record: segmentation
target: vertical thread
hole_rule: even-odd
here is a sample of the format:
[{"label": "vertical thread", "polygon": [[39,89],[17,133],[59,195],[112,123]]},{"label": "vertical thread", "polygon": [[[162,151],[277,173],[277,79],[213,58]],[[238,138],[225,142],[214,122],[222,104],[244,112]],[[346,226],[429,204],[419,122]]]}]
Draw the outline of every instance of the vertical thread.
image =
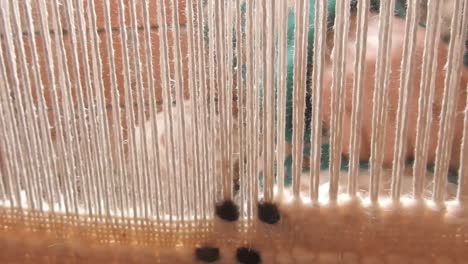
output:
[{"label": "vertical thread", "polygon": [[[192,153],[190,153],[195,159],[193,165],[190,186],[193,186],[191,195],[193,200],[195,200],[193,204],[194,215],[196,221],[198,219],[199,211],[203,205],[199,202],[200,194],[201,160],[200,155],[202,155],[200,148],[200,138],[199,131],[201,126],[199,124],[200,117],[199,104],[200,104],[199,95],[200,87],[196,89],[196,82],[197,74],[195,64],[195,60],[202,60],[203,58],[196,56],[198,55],[195,50],[197,44],[195,40],[196,36],[195,33],[193,8],[193,4],[191,0],[186,1],[187,25],[188,29],[189,61],[189,89],[190,103],[191,107],[190,110],[194,119],[191,126],[192,130],[190,132],[194,137],[194,146],[191,147]],[[197,78],[201,78],[199,74]]]},{"label": "vertical thread", "polygon": [[[292,172],[293,176],[293,193],[295,198],[299,198],[300,192],[303,157],[303,149],[304,123],[305,101],[305,73],[308,45],[308,37],[309,13],[309,1],[300,1],[296,3],[296,20],[294,60],[294,80],[293,123],[293,168]],[[301,11],[301,15],[299,15],[299,11]]]},{"label": "vertical thread", "polygon": [[[57,50],[57,57],[59,58],[57,64],[58,69],[62,69],[59,73],[60,86],[63,93],[63,98],[62,102],[64,122],[64,132],[67,141],[68,155],[65,155],[65,159],[70,160],[70,167],[67,171],[67,180],[69,183],[73,206],[73,212],[78,215],[79,211],[79,203],[81,203],[81,197],[78,191],[77,186],[78,167],[82,159],[80,148],[76,146],[76,140],[72,140],[78,138],[78,134],[75,122],[75,110],[73,106],[73,99],[71,95],[71,87],[70,74],[67,60],[62,23],[59,17],[60,12],[59,11],[58,3],[54,1],[53,9],[54,25],[55,39],[56,44],[59,48]],[[75,150],[78,154],[78,160],[76,160]]]},{"label": "vertical thread", "polygon": [[277,84],[276,88],[278,92],[276,107],[278,109],[277,114],[277,137],[276,146],[277,161],[276,165],[277,169],[276,176],[277,174],[277,181],[278,191],[281,195],[284,189],[285,165],[284,166],[285,156],[285,133],[286,105],[286,94],[287,64],[286,60],[287,48],[287,32],[288,10],[287,1],[282,1],[281,4],[276,5],[279,14],[278,33],[278,65]]},{"label": "vertical thread", "polygon": [[[32,92],[33,88],[30,80],[29,71],[27,68],[26,54],[24,44],[21,38],[13,38],[14,43],[18,48],[18,52],[13,56],[17,56],[18,61],[20,82],[22,78],[26,87],[25,95],[21,95],[21,91],[17,88],[13,90],[14,96],[24,96],[24,101],[21,99],[18,100],[19,106],[24,109],[26,118],[27,122],[24,127],[24,133],[34,133],[27,136],[33,147],[26,146],[26,150],[31,149],[24,154],[28,156],[26,159],[29,173],[34,177],[30,179],[38,184],[31,185],[31,195],[34,195],[40,211],[44,210],[45,201],[53,205],[56,199],[61,203],[61,200],[56,192],[57,188],[53,188],[49,174],[57,175],[55,167],[51,166],[52,162],[50,158],[42,159],[38,156],[37,150],[44,155],[51,155],[50,141],[49,127],[39,125],[49,123],[45,114],[45,103],[42,101],[39,109],[35,106]],[[10,5],[13,12],[13,22],[15,28],[11,28],[12,31],[20,32],[21,28],[19,24],[19,16],[16,5]],[[33,149],[34,151],[34,157],[29,157]],[[32,113],[36,113],[41,118],[36,118]],[[39,67],[36,60],[34,66]],[[45,190],[44,198],[41,190]],[[39,171],[39,174],[35,173],[35,169]],[[38,168],[42,165],[42,169]],[[51,211],[55,211],[53,207]]]},{"label": "vertical thread", "polygon": [[180,175],[173,175],[180,178],[179,186],[180,198],[180,209],[179,213],[182,221],[184,218],[184,207],[189,211],[191,210],[191,205],[185,196],[189,193],[184,192],[184,184],[188,188],[188,174],[187,169],[188,165],[187,154],[186,131],[186,121],[184,107],[184,78],[182,74],[182,58],[180,44],[180,30],[178,14],[178,0],[172,0],[172,13],[173,35],[174,42],[172,46],[174,62],[175,62],[175,75],[174,82],[176,93],[177,116],[178,118],[178,135],[181,142],[180,150],[178,151],[180,156],[179,161],[180,171]]},{"label": "vertical thread", "polygon": [[246,11],[247,15],[246,20],[247,24],[246,29],[246,67],[247,73],[246,96],[246,105],[247,126],[246,128],[248,132],[246,141],[248,142],[247,155],[247,163],[248,167],[247,178],[247,188],[248,211],[247,218],[250,219],[253,217],[253,208],[252,204],[253,196],[253,179],[258,176],[255,172],[256,160],[256,153],[254,153],[253,142],[255,140],[254,133],[255,132],[253,122],[255,113],[253,109],[253,101],[255,100],[256,96],[254,88],[254,78],[253,74],[254,70],[253,63],[253,45],[254,27],[253,16],[254,12],[253,7],[253,1],[247,3]]},{"label": "vertical thread", "polygon": [[332,93],[330,139],[330,179],[329,198],[332,202],[337,200],[341,161],[341,154],[343,131],[342,132],[343,123],[344,99],[346,92],[345,73],[346,56],[349,20],[349,9],[350,5],[349,1],[338,1],[336,8],[338,13],[335,18],[334,47],[333,52],[333,81],[331,89]]},{"label": "vertical thread", "polygon": [[[48,24],[48,16],[44,1],[39,1],[40,30],[43,36],[45,57],[47,65],[47,75],[49,83],[49,88],[52,92],[53,103],[52,104],[52,109],[55,114],[55,120],[57,135],[56,141],[60,152],[64,154],[65,158],[63,162],[65,163],[65,175],[59,175],[56,165],[59,162],[58,157],[52,145],[52,140],[50,136],[50,131],[47,127],[43,130],[45,135],[46,149],[49,155],[53,156],[52,165],[53,177],[62,177],[62,179],[55,179],[56,183],[62,181],[64,185],[59,187],[57,183],[52,186],[49,183],[49,193],[58,193],[60,204],[63,199],[64,212],[68,214],[71,201],[74,198],[70,196],[69,187],[69,182],[66,178],[70,171],[67,156],[67,152],[65,149],[65,140],[63,134],[64,133],[63,126],[60,116],[60,109],[58,100],[58,96],[55,77],[54,76],[54,62],[52,58],[52,50]],[[50,199],[49,203],[52,211],[54,211],[54,201]],[[33,53],[37,52],[34,41],[33,42]],[[30,33],[34,32],[31,22]],[[33,77],[39,80],[40,83],[39,74]],[[43,113],[43,119],[48,118]],[[18,31],[22,29],[18,24]],[[15,13],[19,13],[16,7]],[[38,68],[40,63],[36,62]],[[21,42],[21,38],[16,38]],[[41,105],[40,109],[45,109]],[[54,188],[55,190],[50,190],[50,188]],[[41,102],[43,105],[44,100]]]},{"label": "vertical thread", "polygon": [[224,11],[224,1],[215,1],[214,8],[214,27],[216,43],[215,58],[217,86],[216,86],[218,106],[218,122],[219,138],[226,146],[219,149],[220,153],[217,154],[222,158],[219,163],[221,167],[219,171],[221,175],[217,176],[222,180],[219,183],[219,191],[221,191],[224,199],[232,199],[232,188],[230,188],[231,184],[229,182],[229,171],[226,165],[228,145],[226,137],[226,127],[227,123],[226,114],[226,71],[225,67],[226,61],[225,48],[224,41],[225,35],[223,23],[224,19],[226,19]]},{"label": "vertical thread", "polygon": [[[467,97],[466,104],[464,112],[464,123],[463,138],[462,142],[460,163],[459,174],[459,181],[457,193],[457,199],[463,207],[465,205],[468,199],[468,95]],[[466,88],[468,89],[468,84]]]},{"label": "vertical thread", "polygon": [[420,201],[423,199],[423,193],[425,182],[426,169],[429,141],[429,129],[431,125],[431,115],[434,96],[435,84],[435,80],[438,62],[438,48],[440,29],[440,1],[434,1],[428,2],[428,28],[425,36],[423,60],[421,76],[421,81],[418,105],[418,115],[416,135],[416,140],[415,153],[419,153],[415,157],[415,161],[413,169],[413,188],[414,198]]},{"label": "vertical thread", "polygon": [[320,172],[322,125],[322,97],[324,72],[324,68],[327,28],[327,3],[325,0],[316,1],[315,10],[315,20],[314,24],[316,27],[314,38],[314,48],[313,67],[311,85],[312,83],[312,97],[313,112],[311,122],[311,140],[310,171],[310,195],[313,202],[317,202],[319,197]]},{"label": "vertical thread", "polygon": [[169,78],[170,78],[170,72],[168,52],[168,38],[166,21],[165,6],[164,1],[159,0],[158,13],[158,23],[160,26],[159,43],[161,68],[160,73],[162,84],[164,103],[164,115],[165,131],[170,136],[166,138],[166,160],[162,162],[166,162],[168,170],[168,178],[164,183],[166,184],[167,198],[168,196],[167,202],[169,205],[169,219],[171,223],[178,210],[179,203],[178,200],[178,195],[173,195],[174,189],[176,186],[175,177],[169,177],[176,174],[175,161],[176,154],[175,153],[174,132],[173,115],[171,106],[172,102],[171,86]]},{"label": "vertical thread", "polygon": [[121,124],[122,116],[120,104],[120,95],[117,84],[115,57],[113,39],[112,35],[110,17],[111,19],[109,0],[105,0],[104,3],[105,28],[106,32],[106,40],[108,61],[110,72],[111,94],[112,108],[111,106],[112,116],[112,130],[114,133],[113,137],[115,144],[114,153],[117,157],[117,178],[119,189],[118,196],[120,213],[122,220],[124,217],[124,211],[128,206],[129,202],[125,193],[125,189],[126,187],[124,178],[126,178],[128,173],[123,151],[124,148],[122,144],[124,141],[122,133],[123,129]]},{"label": "vertical thread", "polygon": [[202,127],[201,129],[202,153],[203,158],[201,167],[202,174],[201,185],[199,189],[202,197],[201,206],[201,212],[205,221],[211,212],[209,204],[209,190],[210,186],[209,182],[211,173],[209,156],[208,151],[210,150],[209,141],[210,125],[208,120],[209,106],[209,95],[208,84],[206,78],[207,75],[205,63],[206,57],[205,50],[206,52],[206,44],[204,40],[205,26],[205,21],[201,2],[196,4],[198,18],[197,23],[198,35],[197,33],[198,53],[199,85],[200,91],[197,97],[200,102],[201,119]]},{"label": "vertical thread", "polygon": [[93,72],[98,73],[94,76],[95,82],[95,86],[99,87],[96,97],[97,103],[97,122],[102,125],[100,133],[100,140],[102,140],[103,145],[101,150],[103,158],[103,170],[102,187],[101,191],[105,193],[109,193],[109,195],[104,195],[104,202],[106,213],[109,217],[113,210],[112,205],[115,204],[115,195],[113,185],[114,164],[112,155],[110,154],[111,150],[110,145],[111,143],[105,98],[104,89],[101,54],[99,47],[100,39],[97,30],[95,7],[94,0],[91,0],[88,5],[88,9],[87,11],[90,15],[88,18],[90,26],[94,29],[90,35],[92,46]]},{"label": "vertical thread", "polygon": [[275,157],[274,153],[275,135],[274,131],[275,105],[274,60],[275,55],[274,51],[275,33],[276,28],[274,15],[275,13],[275,5],[274,1],[268,1],[262,0],[263,10],[263,16],[266,23],[266,28],[264,31],[264,44],[267,46],[264,49],[264,83],[263,81],[264,99],[263,116],[264,120],[263,129],[264,141],[263,152],[264,164],[263,168],[264,182],[264,198],[267,202],[273,200],[274,174]]},{"label": "vertical thread", "polygon": [[210,103],[209,101],[210,111],[210,144],[211,146],[209,151],[210,155],[209,159],[211,159],[211,177],[210,181],[212,185],[211,190],[212,197],[211,198],[214,203],[219,197],[221,177],[218,175],[219,171],[217,165],[216,158],[219,154],[219,147],[216,143],[215,139],[218,139],[219,135],[219,131],[217,128],[217,115],[216,117],[218,91],[216,89],[219,80],[216,77],[215,52],[217,48],[215,38],[215,21],[214,17],[215,13],[215,2],[208,1],[208,22],[209,38],[208,36],[209,46],[208,50],[209,58],[209,93]]},{"label": "vertical thread", "polygon": [[255,205],[259,198],[259,188],[260,180],[259,182],[260,175],[264,174],[261,167],[262,143],[260,139],[262,131],[262,125],[261,120],[263,112],[262,111],[262,98],[263,100],[262,89],[262,58],[263,44],[262,31],[258,30],[259,28],[263,28],[264,25],[262,17],[261,0],[256,0],[254,7],[254,16],[252,21],[255,23],[253,34],[253,54],[254,52],[253,61],[253,76],[254,80],[253,87],[253,94],[254,96],[252,101],[253,119],[253,152],[254,158],[253,162],[254,170],[252,176],[253,183],[252,188],[253,197],[251,201],[254,215],[257,215],[257,208]]},{"label": "vertical thread", "polygon": [[[17,131],[21,137],[16,139],[13,144],[14,158],[18,158],[16,155],[20,156],[23,179],[20,180],[25,186],[27,203],[20,205],[22,206],[26,205],[33,210],[39,208],[41,211],[42,207],[35,189],[30,181],[34,180],[41,184],[39,177],[32,167],[33,161],[31,156],[23,152],[22,148],[25,148],[26,153],[32,153],[31,146],[31,142],[30,138],[27,134],[31,128],[27,124],[25,110],[23,107],[23,103],[22,96],[18,88],[20,87],[20,80],[17,71],[18,71],[17,60],[13,43],[11,26],[9,22],[10,17],[8,11],[5,7],[7,3],[2,3],[0,10],[0,16],[2,19],[2,32],[6,42],[7,47],[6,51],[6,61],[5,65],[10,65],[10,77],[12,80],[12,84],[13,90],[10,91],[17,101],[17,105],[14,104],[15,102],[11,96],[9,96],[12,108],[12,112],[18,111],[18,121],[21,126]],[[17,197],[21,197],[19,192]],[[27,96],[25,97],[28,99],[31,97]],[[31,108],[30,110],[31,114],[33,111]],[[29,119],[32,122],[29,114]],[[34,143],[34,137],[32,137],[33,141]],[[34,125],[33,128],[35,133]]]},{"label": "vertical thread", "polygon": [[444,203],[447,181],[447,176],[451,151],[452,147],[456,105],[457,99],[456,92],[459,85],[460,70],[462,66],[462,55],[465,38],[464,31],[468,18],[468,8],[463,8],[465,1],[458,0],[455,4],[454,9],[454,14],[451,25],[451,40],[449,44],[449,48],[444,87],[445,87],[442,104],[441,114],[436,152],[436,157],[434,177],[435,182],[434,187],[433,199],[436,204],[441,205]]},{"label": "vertical thread", "polygon": [[225,4],[226,11],[225,9],[224,13],[226,17],[223,22],[224,32],[224,44],[226,48],[226,88],[225,100],[226,104],[226,135],[225,135],[227,143],[226,156],[226,160],[223,160],[223,164],[225,163],[227,167],[227,186],[225,187],[230,193],[228,197],[234,198],[233,189],[233,172],[234,174],[233,166],[233,162],[235,159],[233,155],[234,145],[234,136],[233,132],[234,116],[233,102],[234,98],[233,75],[234,68],[233,57],[234,54],[233,47],[234,42],[233,35],[235,27],[234,20],[235,11],[233,6],[235,2],[230,1]]},{"label": "vertical thread", "polygon": [[243,75],[244,73],[244,59],[245,54],[244,39],[245,27],[243,27],[243,22],[244,22],[241,10],[242,10],[242,4],[241,0],[236,0],[235,7],[235,13],[236,36],[235,34],[236,44],[234,54],[236,61],[236,72],[237,106],[238,113],[237,126],[239,133],[238,145],[239,153],[238,163],[239,173],[238,177],[239,185],[240,207],[242,212],[241,217],[247,211],[246,200],[246,183],[247,179],[246,164],[246,150],[248,145],[246,139],[246,104],[246,92]]},{"label": "vertical thread", "polygon": [[393,160],[391,191],[392,200],[395,202],[399,201],[401,193],[403,172],[405,165],[408,123],[408,112],[409,106],[408,101],[412,94],[413,59],[415,51],[415,44],[417,40],[416,36],[419,0],[414,0],[409,3],[407,14],[409,14],[406,19],[403,51],[401,67],[399,97],[396,122],[397,124],[395,136],[396,139]]},{"label": "vertical thread", "polygon": [[78,156],[80,156],[80,150],[84,148],[84,152],[79,158],[82,163],[79,167],[81,171],[81,178],[83,182],[80,186],[84,193],[83,193],[85,204],[83,209],[87,211],[88,215],[92,215],[94,211],[92,206],[91,187],[89,180],[94,174],[95,168],[91,160],[90,135],[90,130],[86,118],[83,90],[84,89],[81,81],[80,66],[78,52],[76,31],[74,19],[74,9],[73,5],[69,0],[65,3],[67,23],[70,29],[71,40],[72,58],[73,72],[76,84],[78,104],[76,106],[78,110],[79,130],[80,138],[75,140],[80,141],[77,145]]},{"label": "vertical thread", "polygon": [[[148,185],[145,181],[149,174],[148,159],[148,153],[147,134],[150,131],[146,131],[145,120],[146,120],[144,111],[145,101],[144,95],[145,95],[142,77],[139,36],[137,20],[137,11],[135,5],[135,1],[132,1],[129,7],[132,32],[131,33],[134,55],[133,66],[133,71],[135,75],[136,83],[136,105],[137,111],[136,118],[141,125],[141,129],[143,141],[143,146],[138,146],[135,136],[130,137],[134,146],[132,149],[135,154],[135,161],[136,169],[134,177],[136,181],[136,190],[133,191],[138,193],[138,207],[143,211],[143,215],[146,219],[149,217],[148,206],[148,188],[147,190]],[[142,147],[144,151],[139,153],[143,157],[137,157],[136,148]],[[134,134],[135,128],[132,123],[130,131]],[[131,108],[133,108],[134,103],[131,103]],[[132,100],[134,96],[130,94]],[[136,120],[134,124],[136,125]]]},{"label": "vertical thread", "polygon": [[354,71],[356,72],[356,76],[353,81],[353,91],[351,121],[351,125],[350,158],[350,166],[348,176],[348,192],[351,197],[355,197],[357,190],[357,181],[359,174],[359,165],[362,123],[362,102],[363,80],[365,69],[365,64],[367,44],[367,35],[369,16],[369,0],[359,1],[358,6],[358,23],[356,35],[356,53],[357,55],[354,64]]},{"label": "vertical thread", "polygon": [[[91,146],[92,155],[90,160],[95,168],[95,174],[92,175],[89,180],[92,189],[95,194],[92,204],[95,209],[96,207],[96,213],[101,215],[104,209],[102,193],[99,191],[102,187],[103,171],[102,148],[103,149],[101,140],[98,140],[100,134],[96,111],[96,104],[94,100],[94,94],[95,90],[90,66],[90,56],[88,52],[87,40],[89,39],[86,28],[87,28],[87,24],[85,20],[85,10],[81,1],[75,1],[75,8],[77,11],[79,44],[83,57],[82,65],[84,65],[85,85],[85,93],[88,113],[87,114],[90,131],[90,141],[88,142]],[[92,46],[92,40],[90,44]]]},{"label": "vertical thread", "polygon": [[[6,168],[7,178],[6,176],[9,192],[11,197],[10,204],[10,208],[19,208],[21,211],[24,206],[21,197],[21,186],[20,181],[25,182],[25,169],[22,165],[22,159],[18,159],[17,155],[21,156],[21,148],[19,153],[16,153],[14,144],[19,143],[19,134],[17,125],[15,125],[15,120],[12,113],[14,110],[9,93],[8,94],[9,89],[0,89],[0,94],[2,102],[2,111],[0,111],[0,118],[2,121],[2,127],[4,127],[6,132],[2,140],[6,144],[2,144],[5,148],[6,155],[4,158],[7,163]],[[6,85],[3,87],[11,87],[10,83],[8,80],[7,73],[5,67],[7,61],[4,58],[3,53],[3,49],[0,49],[0,83]],[[0,17],[3,17],[3,10],[0,6]],[[0,27],[2,34],[6,32],[3,27]],[[5,22],[1,24],[5,26]]]},{"label": "vertical thread", "polygon": [[[138,167],[138,161],[136,155],[136,145],[134,133],[135,133],[135,121],[133,95],[132,89],[133,90],[130,72],[131,72],[130,65],[131,64],[130,59],[128,43],[129,39],[129,34],[134,34],[134,32],[128,33],[126,26],[121,27],[121,33],[120,37],[122,48],[122,60],[124,72],[124,96],[126,119],[126,127],[131,132],[127,135],[129,144],[128,152],[130,167],[130,174],[124,177],[130,179],[130,184],[124,185],[130,187],[125,191],[130,193],[129,198],[130,202],[128,210],[129,216],[133,216],[134,220],[136,220],[138,213],[139,203],[137,200],[140,193],[136,185],[137,178],[139,174]],[[119,20],[120,25],[126,25],[125,8],[123,1],[119,0],[118,6]]]},{"label": "vertical thread", "polygon": [[162,186],[161,179],[163,176],[161,172],[161,160],[159,151],[160,147],[158,138],[159,130],[156,118],[157,103],[155,98],[156,94],[154,79],[152,39],[150,30],[149,9],[149,4],[148,0],[145,0],[143,9],[144,23],[145,47],[147,70],[147,81],[149,88],[149,92],[150,110],[149,108],[151,124],[151,136],[152,140],[149,147],[152,151],[148,174],[149,175],[155,175],[155,177],[149,177],[154,180],[148,183],[150,187],[149,191],[151,196],[147,197],[152,201],[150,203],[152,207],[151,211],[155,213],[157,221],[161,221],[161,211],[166,212],[164,200],[161,194],[162,190]]},{"label": "vertical thread", "polygon": [[390,70],[390,59],[391,42],[392,22],[393,12],[395,4],[395,0],[392,0],[381,3],[379,19],[379,38],[378,55],[376,63],[376,72],[375,85],[373,93],[372,131],[371,142],[370,173],[371,173],[370,182],[370,199],[372,203],[376,203],[378,200],[380,185],[380,176],[382,167],[383,153],[383,140],[385,136],[386,110],[386,101],[388,86],[388,77]]}]

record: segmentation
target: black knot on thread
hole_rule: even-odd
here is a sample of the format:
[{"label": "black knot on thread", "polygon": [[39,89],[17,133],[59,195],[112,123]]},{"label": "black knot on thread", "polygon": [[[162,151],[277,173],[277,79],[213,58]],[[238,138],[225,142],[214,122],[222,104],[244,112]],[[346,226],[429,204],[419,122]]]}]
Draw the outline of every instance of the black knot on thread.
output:
[{"label": "black knot on thread", "polygon": [[231,222],[236,221],[239,219],[239,209],[237,205],[231,200],[226,200],[222,202],[217,204],[215,210],[216,215],[223,220]]},{"label": "black knot on thread", "polygon": [[269,202],[262,202],[262,201],[258,203],[258,216],[261,221],[268,224],[275,224],[279,222],[281,218],[279,210],[276,204]]},{"label": "black knot on thread", "polygon": [[254,249],[245,247],[240,247],[242,248],[238,248],[236,254],[237,261],[243,264],[257,264],[261,263],[261,258],[259,253]]},{"label": "black knot on thread", "polygon": [[196,248],[195,253],[197,259],[201,261],[209,263],[217,261],[220,257],[219,249],[218,248],[210,247],[202,247],[200,248]]}]

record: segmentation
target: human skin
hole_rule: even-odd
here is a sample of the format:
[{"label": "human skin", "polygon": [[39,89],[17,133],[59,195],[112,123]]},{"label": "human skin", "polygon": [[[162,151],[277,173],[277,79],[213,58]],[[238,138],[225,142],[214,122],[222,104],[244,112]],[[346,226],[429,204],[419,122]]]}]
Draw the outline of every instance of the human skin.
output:
[{"label": "human skin", "polygon": [[[403,53],[405,20],[400,18],[393,18],[392,40],[390,57],[391,61],[391,71],[389,77],[387,118],[385,126],[384,152],[383,167],[391,167],[394,153],[400,80],[400,66]],[[361,160],[368,160],[371,153],[372,127],[372,102],[376,75],[375,71],[379,41],[378,37],[379,29],[377,15],[371,14],[369,21],[365,66],[363,78],[362,108],[362,117],[361,144],[359,156]],[[421,78],[421,72],[423,61],[425,29],[418,26],[411,78],[411,87],[412,93],[409,97],[408,106],[408,132],[406,138],[406,148],[405,159],[414,159],[417,133],[418,106]],[[446,71],[445,67],[448,55],[448,46],[442,39],[438,44],[437,67],[435,79],[435,90],[431,116],[432,120],[430,127],[428,157],[428,163],[435,162],[440,117],[445,84]],[[343,122],[342,153],[349,156],[350,148],[352,101],[355,52],[355,32],[351,32],[347,52],[345,75],[346,75],[345,100],[345,108]],[[450,168],[455,169],[459,167],[461,142],[463,134],[463,120],[467,99],[466,94],[468,75],[468,68],[462,66],[459,82],[456,93],[457,101],[454,128],[454,134],[450,160]],[[325,74],[323,96],[324,126],[329,129],[331,112],[330,105],[332,93],[332,74]],[[332,73],[332,58],[328,58],[325,73]]]}]

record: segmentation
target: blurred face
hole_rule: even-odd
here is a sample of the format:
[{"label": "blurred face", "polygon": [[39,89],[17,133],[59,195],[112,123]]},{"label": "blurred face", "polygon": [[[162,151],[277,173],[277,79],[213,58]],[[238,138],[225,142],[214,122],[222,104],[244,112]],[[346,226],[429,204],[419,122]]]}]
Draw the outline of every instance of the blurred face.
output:
[{"label": "blurred face", "polygon": [[[392,41],[390,54],[391,71],[389,75],[389,82],[387,98],[387,119],[385,125],[384,154],[384,166],[391,166],[392,162],[395,142],[395,131],[397,123],[397,115],[400,80],[400,68],[403,51],[405,19],[394,18],[393,22]],[[360,160],[368,160],[370,156],[370,144],[372,135],[372,101],[376,77],[375,66],[377,60],[379,40],[378,16],[371,14],[369,21],[365,67],[363,77],[362,104],[362,122]],[[420,95],[421,73],[423,61],[425,29],[420,26],[417,31],[417,37],[411,77],[411,92],[408,102],[408,134],[406,140],[407,147],[406,158],[410,159],[414,157],[414,151],[416,143],[416,131],[418,116],[418,99]],[[431,116],[432,120],[429,137],[430,137],[428,163],[434,162],[437,143],[437,137],[444,90],[445,70],[448,48],[447,44],[441,41],[439,45],[437,60],[438,64],[435,79],[435,90]],[[345,106],[343,116],[343,126],[342,149],[343,154],[349,154],[349,150],[351,130],[351,115],[353,108],[352,104],[355,54],[355,29],[351,27],[347,49],[345,72],[346,83],[345,92]],[[466,104],[466,95],[468,72],[467,67],[462,67],[461,77],[457,93],[458,98],[452,153],[450,165],[454,168],[458,168],[463,127],[463,114]],[[330,123],[333,74],[333,57],[329,57],[325,71],[323,97],[324,127],[330,129]]]}]

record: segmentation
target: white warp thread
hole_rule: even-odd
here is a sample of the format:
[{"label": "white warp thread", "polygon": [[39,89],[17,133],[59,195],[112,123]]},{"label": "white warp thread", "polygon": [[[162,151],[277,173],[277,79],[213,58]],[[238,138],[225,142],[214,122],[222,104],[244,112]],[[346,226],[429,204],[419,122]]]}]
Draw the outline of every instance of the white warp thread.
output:
[{"label": "white warp thread", "polygon": [[311,150],[310,161],[309,163],[311,167],[310,172],[310,194],[312,202],[317,202],[319,197],[320,170],[322,127],[322,99],[323,81],[325,69],[324,63],[325,61],[326,39],[327,33],[327,4],[325,0],[316,1],[315,10],[315,18],[314,25],[316,25],[314,40],[314,56],[312,78],[311,83],[312,87],[313,113],[311,123]]},{"label": "white warp thread", "polygon": [[349,16],[350,1],[337,1],[337,13],[335,19],[335,24],[333,56],[333,80],[331,89],[332,91],[331,101],[330,140],[330,177],[329,198],[332,202],[337,200],[341,161],[343,129],[343,120],[345,105],[344,107],[345,101],[344,101],[346,86],[345,71],[346,57],[349,23]]},{"label": "white warp thread", "polygon": [[[203,219],[204,215],[201,209],[204,205],[201,200],[202,195],[196,195],[195,193],[201,194],[201,176],[203,172],[202,167],[202,154],[200,144],[201,140],[199,130],[202,125],[199,123],[201,119],[199,106],[202,102],[200,100],[200,87],[197,88],[198,83],[196,82],[196,78],[202,78],[197,73],[195,65],[195,60],[203,60],[195,50],[196,48],[200,49],[202,48],[196,45],[198,44],[195,40],[197,36],[195,33],[196,29],[193,22],[194,18],[193,13],[194,13],[192,0],[188,0],[186,4],[188,35],[189,39],[188,40],[189,50],[191,54],[195,55],[195,58],[189,55],[189,86],[191,110],[194,115],[194,124],[191,132],[195,139],[195,146],[191,147],[192,153],[189,154],[195,157],[195,163],[191,172],[193,176],[191,177],[194,188],[193,189],[194,193],[192,195],[195,197],[193,207],[194,205],[194,220]],[[150,45],[147,49],[151,50]]]},{"label": "white warp thread", "polygon": [[456,92],[459,85],[460,68],[462,67],[463,50],[465,39],[465,31],[463,30],[467,23],[468,9],[465,1],[457,0],[455,4],[454,15],[452,21],[451,39],[449,46],[446,75],[444,86],[445,86],[442,104],[437,146],[434,176],[434,189],[433,198],[436,204],[442,205],[445,198],[445,192],[448,179],[447,178],[450,156],[453,140],[456,104],[457,100]]},{"label": "white warp thread", "polygon": [[[350,0],[337,2],[332,71],[327,71],[327,0],[315,1],[315,21],[309,21],[309,1],[296,1],[293,8],[285,1],[278,3],[265,0],[247,0],[244,13],[243,1],[186,1],[184,7],[178,0],[158,1],[154,14],[152,1],[104,1],[102,11],[97,1],[25,1],[21,2],[0,0],[0,30],[2,48],[0,52],[0,132],[4,135],[0,140],[0,199],[12,207],[86,216],[104,215],[111,219],[153,219],[168,222],[213,219],[216,203],[228,198],[240,206],[241,219],[257,219],[257,201],[277,202],[277,196],[310,200],[316,205],[328,197],[332,202],[339,201],[341,190],[357,199],[361,194],[362,178],[370,178],[370,199],[375,205],[383,195],[381,179],[387,115],[387,97],[391,64],[392,22],[395,0],[382,1],[379,25],[379,44],[373,101],[370,177],[359,170],[365,72],[370,0],[358,2],[355,61],[347,61]],[[426,167],[434,97],[440,29],[440,1],[430,1],[420,86],[413,192],[416,200],[422,201],[425,194]],[[465,1],[458,0],[454,15],[445,82],[445,88],[437,154],[434,200],[439,204],[446,201],[446,171],[450,161],[457,101],[464,36],[462,30],[468,22]],[[416,41],[418,1],[414,0],[409,4],[401,66],[395,149],[393,154],[392,199],[396,203],[408,189],[403,178],[412,80]],[[285,160],[288,147],[285,141],[288,43],[289,11],[295,11],[293,83],[293,187],[285,186]],[[323,89],[332,89],[330,176],[320,172],[322,123],[323,94]],[[347,182],[340,172],[343,136],[347,127],[343,125],[347,89],[352,89],[350,155],[350,169]],[[311,131],[310,180],[303,172],[303,162],[306,92],[310,88],[312,110]],[[458,197],[460,204],[467,199],[467,118],[465,114]],[[306,87],[307,72],[308,28],[312,23],[315,27],[313,64],[310,86]],[[354,84],[347,83],[347,63],[354,63]],[[322,87],[327,74],[332,74],[332,87]],[[330,177],[330,185],[320,183]],[[238,182],[240,190],[235,192],[234,187]],[[233,170],[238,165],[238,176]]]},{"label": "white warp thread", "polygon": [[285,153],[285,139],[285,131],[286,107],[281,107],[286,105],[286,94],[287,86],[286,88],[287,70],[287,28],[288,8],[287,1],[282,1],[280,5],[275,5],[277,6],[280,23],[278,23],[278,64],[277,89],[278,93],[276,106],[277,108],[277,123],[276,160],[277,172],[276,170],[277,179],[278,193],[282,194],[284,190],[284,183],[285,169],[284,162],[286,154]]},{"label": "white warp thread", "polygon": [[296,1],[295,37],[294,44],[295,48],[294,53],[294,71],[293,106],[293,135],[292,139],[293,143],[292,188],[294,197],[299,198],[300,192],[303,157],[304,120],[305,100],[306,91],[305,88],[306,63],[308,46],[308,42],[309,8],[309,1]]},{"label": "white warp thread", "polygon": [[440,1],[430,1],[428,8],[429,9],[427,22],[428,28],[424,42],[425,47],[424,50],[421,77],[421,82],[418,105],[418,115],[415,153],[419,153],[415,157],[415,161],[413,169],[413,175],[414,179],[413,184],[413,192],[414,198],[420,201],[423,197],[424,182],[426,169],[429,141],[429,130],[431,123],[432,103],[434,98],[435,80],[438,62],[438,47],[440,31]]},{"label": "white warp thread", "polygon": [[[457,199],[462,206],[466,206],[468,199],[468,95],[467,97],[467,105],[464,111],[465,114],[464,119],[464,124],[463,139],[462,143],[461,152],[459,175],[457,195]],[[467,88],[468,90],[468,85]]]},{"label": "white warp thread", "polygon": [[353,84],[353,92],[351,120],[350,161],[348,179],[349,177],[348,186],[348,192],[350,196],[355,197],[357,190],[357,183],[359,171],[360,161],[359,159],[360,153],[362,118],[362,100],[363,82],[367,43],[367,40],[366,42],[369,17],[369,0],[359,1],[358,6],[358,23],[356,35],[356,53],[357,55],[354,64],[355,73],[356,73]]},{"label": "white warp thread", "polygon": [[387,103],[388,77],[390,70],[390,53],[391,47],[392,17],[395,4],[394,0],[384,2],[380,7],[379,24],[379,40],[378,55],[376,63],[376,77],[373,99],[372,130],[370,166],[371,177],[370,182],[370,198],[371,202],[376,203],[378,199],[380,186],[380,177],[382,166],[383,152],[383,139],[385,136],[386,110]]},{"label": "white warp thread", "polygon": [[403,171],[405,166],[406,158],[408,119],[408,112],[409,106],[408,101],[412,94],[413,57],[415,52],[417,23],[419,0],[412,0],[408,5],[405,29],[405,33],[402,60],[401,62],[400,83],[398,107],[397,111],[396,130],[396,139],[393,158],[392,178],[391,187],[391,195],[394,202],[398,202],[400,200],[402,184]]}]

